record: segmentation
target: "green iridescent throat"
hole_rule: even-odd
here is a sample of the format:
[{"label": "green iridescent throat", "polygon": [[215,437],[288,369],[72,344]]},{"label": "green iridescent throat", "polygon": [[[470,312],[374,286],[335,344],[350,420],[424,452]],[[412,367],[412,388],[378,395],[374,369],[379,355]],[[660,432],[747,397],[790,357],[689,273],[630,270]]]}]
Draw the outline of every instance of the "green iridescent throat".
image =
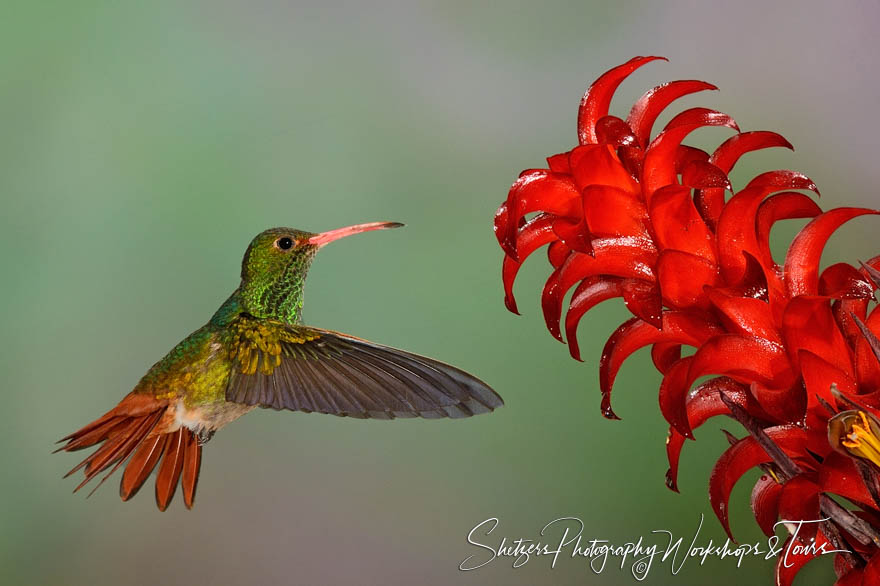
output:
[{"label": "green iridescent throat", "polygon": [[297,242],[304,242],[313,234],[287,229],[274,229],[267,231],[255,238],[245,254],[242,264],[242,280],[240,286],[227,303],[233,302],[239,304],[242,310],[256,317],[294,324],[299,323],[303,306],[305,277],[319,247],[307,244],[298,244],[292,249],[288,251],[279,250],[274,244],[280,235],[292,235]]}]

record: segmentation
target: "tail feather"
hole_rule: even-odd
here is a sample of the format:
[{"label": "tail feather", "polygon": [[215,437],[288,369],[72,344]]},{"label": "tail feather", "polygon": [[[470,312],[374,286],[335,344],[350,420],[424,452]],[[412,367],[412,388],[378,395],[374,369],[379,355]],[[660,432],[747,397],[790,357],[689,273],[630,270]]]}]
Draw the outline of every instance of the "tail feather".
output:
[{"label": "tail feather", "polygon": [[110,470],[96,485],[92,493],[118,469],[125,464],[120,486],[120,495],[124,502],[135,495],[157,465],[156,499],[159,509],[164,511],[170,503],[178,484],[182,484],[185,506],[192,508],[201,460],[201,447],[194,433],[184,426],[170,432],[164,432],[173,421],[167,403],[159,402],[155,398],[141,395],[128,395],[118,406],[100,418],[60,440],[68,442],[56,451],[74,451],[100,444],[94,452],[67,473],[65,477],[83,469],[85,479],[74,489],[75,493],[105,470]]},{"label": "tail feather", "polygon": [[120,483],[120,495],[123,501],[127,501],[137,493],[157,464],[163,452],[165,436],[161,435],[156,435],[144,440],[137,449],[127,465]]},{"label": "tail feather", "polygon": [[164,512],[173,497],[182,472],[184,452],[183,448],[184,428],[180,428],[177,432],[166,435],[164,455],[157,473],[156,486],[156,500],[158,508]]},{"label": "tail feather", "polygon": [[193,506],[201,462],[201,451],[202,447],[193,433],[187,433],[185,439],[183,466],[181,481],[185,505],[189,508]]}]

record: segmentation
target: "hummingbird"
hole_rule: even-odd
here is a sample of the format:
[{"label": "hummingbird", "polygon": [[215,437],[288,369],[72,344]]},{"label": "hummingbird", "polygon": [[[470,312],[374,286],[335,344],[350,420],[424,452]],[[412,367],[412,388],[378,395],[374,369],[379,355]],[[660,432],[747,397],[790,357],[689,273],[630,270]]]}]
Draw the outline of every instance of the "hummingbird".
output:
[{"label": "hummingbird", "polygon": [[477,378],[445,363],[342,333],[300,324],[306,275],[317,251],[330,242],[361,232],[401,227],[397,222],[373,222],[317,233],[282,227],[267,230],[254,237],[243,256],[240,284],[204,326],[193,332],[150,368],[130,393],[105,415],[58,441],[65,442],[57,451],[74,451],[98,445],[97,449],[66,474],[65,478],[83,468],[84,478],[74,492],[105,471],[92,493],[120,467],[125,466],[120,482],[120,496],[124,502],[134,496],[156,468],[155,498],[159,510],[166,510],[180,484],[186,508],[193,508],[203,447],[216,431],[257,407],[367,419],[421,418],[460,418],[491,411],[504,404],[499,394]]}]

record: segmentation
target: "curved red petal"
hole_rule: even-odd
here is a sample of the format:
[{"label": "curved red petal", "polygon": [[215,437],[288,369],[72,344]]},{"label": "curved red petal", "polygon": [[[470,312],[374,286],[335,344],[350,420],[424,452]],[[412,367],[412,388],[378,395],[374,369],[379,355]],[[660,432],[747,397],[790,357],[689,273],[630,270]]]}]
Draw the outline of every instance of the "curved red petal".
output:
[{"label": "curved red petal", "polygon": [[572,252],[565,243],[559,240],[552,241],[548,248],[547,253],[548,261],[555,270],[561,266]]},{"label": "curved red petal", "polygon": [[806,411],[806,395],[802,386],[797,384],[794,373],[787,371],[782,381],[774,385],[751,382],[750,387],[750,393],[763,411],[768,414],[770,420],[779,423],[803,423]]},{"label": "curved red petal", "polygon": [[635,316],[657,327],[661,327],[661,320],[662,304],[659,291],[656,283],[638,279],[625,279],[622,283],[622,289],[624,302],[628,310]]},{"label": "curved red petal", "polygon": [[873,298],[874,288],[870,282],[863,276],[862,272],[847,263],[836,263],[826,268],[821,274],[819,280],[819,294],[838,299],[848,298],[853,299],[863,298],[868,299]]},{"label": "curved red petal", "polygon": [[797,192],[781,192],[773,195],[764,200],[758,208],[756,221],[758,246],[760,247],[762,264],[769,265],[775,264],[772,257],[769,240],[772,227],[778,220],[814,217],[821,213],[821,209],[812,198],[805,194]]},{"label": "curved red petal", "polygon": [[832,314],[829,299],[825,297],[799,296],[790,301],[783,315],[782,328],[783,337],[791,361],[797,366],[799,350],[805,350],[825,359],[838,369],[852,376],[853,370],[853,355]]},{"label": "curved red petal", "polygon": [[754,486],[751,495],[751,507],[755,518],[759,526],[766,536],[771,537],[775,534],[774,526],[778,518],[778,504],[779,498],[783,485],[780,484],[768,474],[764,474],[759,479]]},{"label": "curved red petal", "polygon": [[653,343],[651,351],[652,362],[661,374],[665,374],[672,365],[681,358],[681,345],[674,343],[662,343]]},{"label": "curved red petal", "polygon": [[730,117],[720,112],[703,108],[693,108],[680,113],[669,122],[665,128],[651,143],[647,148],[643,164],[642,183],[646,199],[649,204],[653,193],[660,188],[676,183],[676,172],[675,161],[678,148],[682,141],[688,134],[701,127],[708,126],[725,126],[738,130],[735,121]]},{"label": "curved red petal", "polygon": [[[742,384],[738,383],[727,377],[718,377],[709,380],[699,385],[686,395],[685,405],[688,421],[688,429],[693,430],[698,428],[709,419],[716,416],[729,414],[729,410],[720,397],[721,390],[725,393],[729,399],[749,412],[758,416],[762,414],[760,410],[751,398],[748,391]],[[666,475],[666,483],[668,488],[677,492],[677,475],[679,458],[686,436],[681,434],[671,426],[667,442],[667,457],[669,465]]]},{"label": "curved red petal", "polygon": [[608,185],[627,191],[637,196],[640,187],[620,160],[612,147],[607,145],[585,145],[574,148],[569,155],[569,161],[572,171],[572,176],[579,189],[594,185]]},{"label": "curved red petal", "polygon": [[513,285],[519,269],[528,256],[541,247],[557,239],[552,227],[553,217],[545,213],[532,219],[518,232],[515,247],[519,252],[521,260],[518,262],[509,256],[505,256],[502,265],[502,278],[505,295],[505,305],[512,313],[519,314],[513,292]]},{"label": "curved red petal", "polygon": [[583,215],[590,233],[596,237],[636,236],[645,237],[649,236],[646,226],[648,219],[647,210],[639,197],[631,192],[616,187],[605,185],[591,185],[583,188]]},{"label": "curved red petal", "polygon": [[[810,548],[806,548],[797,552],[792,551],[786,555],[780,554],[775,567],[775,580],[776,586],[791,586],[798,572],[809,562],[816,558],[819,554]],[[825,549],[830,550],[834,549],[823,533],[819,531],[816,537],[815,546],[817,550]],[[789,537],[783,546],[781,552],[787,552],[791,546],[792,537]]]},{"label": "curved red petal", "polygon": [[637,144],[637,140],[632,130],[626,122],[615,116],[604,116],[598,120],[595,127],[598,144],[607,144],[617,148],[624,146],[633,146]]},{"label": "curved red petal", "polygon": [[659,342],[670,342],[697,347],[719,331],[717,326],[700,316],[685,312],[667,311],[662,314],[662,330],[657,328],[637,318],[630,319],[619,327],[607,341],[601,357],[599,366],[600,388],[603,394],[602,405],[603,414],[607,417],[616,417],[611,409],[610,402],[610,395],[616,375],[624,361],[635,351],[645,346]]},{"label": "curved red petal", "polygon": [[788,250],[785,261],[784,270],[787,277],[786,282],[788,294],[792,297],[799,295],[816,295],[818,291],[818,275],[820,258],[826,242],[834,231],[844,223],[854,218],[865,215],[880,213],[876,210],[864,208],[854,208],[846,207],[831,210],[820,214],[802,229],[795,238]]},{"label": "curved red petal", "polygon": [[759,187],[769,189],[768,193],[771,192],[792,189],[810,190],[820,195],[819,191],[815,183],[807,176],[799,172],[791,170],[774,170],[759,174],[755,177],[747,184],[746,188]]},{"label": "curved red petal", "polygon": [[568,216],[579,217],[581,213],[580,194],[571,177],[546,170],[538,170],[521,175],[510,189],[506,203],[506,214],[503,237],[505,249],[514,259],[518,260],[516,249],[516,235],[520,219],[529,213],[541,211],[560,216]]},{"label": "curved red petal", "polygon": [[666,443],[667,457],[669,465],[666,474],[665,481],[667,488],[675,492],[679,492],[677,481],[677,475],[680,459],[680,454],[686,438],[675,430],[674,428],[670,427]]},{"label": "curved red petal", "polygon": [[709,154],[701,149],[686,145],[680,144],[676,150],[675,161],[675,174],[681,174],[691,163],[708,163]]},{"label": "curved red petal", "polygon": [[688,356],[681,359],[672,365],[665,374],[659,389],[659,402],[661,413],[673,429],[683,436],[693,439],[687,416],[685,400],[689,390],[688,381],[688,373],[692,357]]},{"label": "curved red petal", "polygon": [[864,569],[862,575],[862,586],[868,586],[880,584],[880,552],[875,551]]},{"label": "curved red petal", "polygon": [[852,377],[829,362],[807,350],[801,350],[797,353],[806,393],[807,424],[814,426],[825,427],[829,416],[821,401],[834,406],[837,402],[831,392],[831,386],[836,385],[839,391],[845,394],[854,394],[857,390],[856,382]]},{"label": "curved red petal", "polygon": [[693,204],[689,188],[672,184],[657,191],[651,201],[648,209],[655,235],[655,239],[660,250],[669,249],[679,250],[705,258],[714,264],[716,257],[714,238]]},{"label": "curved red petal", "polygon": [[553,172],[564,174],[571,174],[571,171],[569,163],[569,152],[563,152],[565,153],[560,153],[547,157],[548,168]]},{"label": "curved red petal", "polygon": [[[746,188],[736,193],[725,205],[719,217],[717,227],[717,237],[720,263],[725,281],[734,284],[739,283],[746,271],[747,266],[746,253],[759,260],[763,259],[762,249],[759,245],[756,223],[758,210],[764,198],[774,192],[784,188],[809,189],[813,183],[806,176],[786,171],[774,171],[760,175],[750,182]],[[772,271],[772,267],[764,267],[766,272]]]},{"label": "curved red petal", "polygon": [[709,292],[708,296],[713,305],[720,311],[722,323],[729,332],[752,336],[765,339],[780,345],[783,341],[772,314],[768,303],[759,299],[729,295],[724,291],[717,289]]},{"label": "curved red petal", "polygon": [[758,382],[764,385],[771,386],[790,375],[790,364],[783,346],[765,339],[752,336],[733,334],[720,334],[701,344],[695,353],[689,375],[690,384],[701,376],[716,374],[729,376],[735,380],[748,384]]},{"label": "curved red petal", "polygon": [[546,326],[553,336],[561,340],[560,324],[563,299],[567,292],[577,283],[585,278],[598,275],[606,275],[641,279],[651,281],[655,279],[651,266],[655,258],[655,253],[651,240],[630,238],[600,238],[592,241],[594,255],[575,252],[571,253],[560,267],[554,271],[548,279],[542,297],[542,305]]},{"label": "curved red petal", "polygon": [[865,485],[852,458],[837,451],[830,451],[818,469],[818,483],[821,490],[838,495],[860,504],[870,507],[878,507]]},{"label": "curved red petal", "polygon": [[732,190],[731,184],[727,175],[719,168],[707,162],[695,161],[691,161],[682,171],[681,183],[687,187],[699,189],[713,189]]},{"label": "curved red petal", "polygon": [[577,219],[558,217],[552,222],[554,234],[571,250],[588,254],[592,254],[591,236],[583,218]]},{"label": "curved red petal", "polygon": [[720,145],[711,156],[710,162],[719,167],[723,172],[728,173],[732,170],[738,160],[746,153],[762,149],[774,147],[783,147],[793,150],[793,146],[783,137],[775,132],[767,131],[750,131],[740,133],[728,139]]},{"label": "curved red petal", "polygon": [[[880,388],[880,365],[864,335],[859,331],[854,338],[855,343],[854,356],[856,373],[859,386],[859,392],[870,392]],[[876,335],[880,336],[880,310],[877,306],[873,309],[866,319],[862,316],[862,320],[868,329]]]},{"label": "curved red petal", "polygon": [[623,295],[621,284],[622,279],[614,277],[592,277],[585,280],[574,290],[565,321],[566,338],[568,342],[571,356],[577,360],[581,360],[579,346],[577,338],[577,328],[583,315],[602,301]]},{"label": "curved red petal", "polygon": [[645,57],[636,57],[625,63],[610,70],[601,76],[587,89],[580,103],[578,115],[578,136],[580,144],[596,143],[598,140],[596,135],[595,126],[598,120],[608,114],[610,103],[614,93],[622,81],[638,68],[649,62],[660,59],[667,60],[662,57],[649,56]]},{"label": "curved red petal", "polygon": [[[746,436],[726,450],[717,461],[712,471],[709,482],[709,493],[711,505],[728,536],[733,539],[729,524],[729,513],[728,506],[730,493],[738,480],[747,472],[758,465],[773,461],[752,436]],[[790,456],[801,454],[808,440],[808,435],[802,428],[792,425],[765,428],[768,437],[777,444],[781,450]]]},{"label": "curved red petal", "polygon": [[[656,266],[657,279],[663,300],[672,308],[684,308],[694,306],[706,309],[709,304],[704,288],[720,285],[720,277],[717,266],[705,258],[677,250],[667,249],[660,253]],[[682,279],[682,275],[687,275],[686,279]]]},{"label": "curved red petal", "polygon": [[[820,489],[818,485],[803,475],[799,475],[785,482],[783,489],[779,497],[779,515],[782,520],[789,521],[814,520],[822,518],[819,512],[819,495]],[[817,528],[815,524],[802,526],[797,535],[804,544],[808,543],[811,537],[814,537]]]},{"label": "curved red petal", "polygon": [[650,141],[650,133],[657,118],[667,106],[677,99],[689,94],[707,90],[717,90],[716,86],[702,81],[694,80],[679,80],[657,86],[645,93],[633,106],[627,119],[627,123],[634,132],[641,146],[645,147]]}]

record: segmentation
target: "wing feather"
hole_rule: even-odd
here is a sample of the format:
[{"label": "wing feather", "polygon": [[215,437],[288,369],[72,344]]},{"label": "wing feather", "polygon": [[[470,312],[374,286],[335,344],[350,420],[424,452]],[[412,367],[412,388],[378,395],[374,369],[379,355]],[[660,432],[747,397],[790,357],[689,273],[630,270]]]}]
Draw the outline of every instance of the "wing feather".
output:
[{"label": "wing feather", "polygon": [[[359,418],[392,419],[399,417],[458,418],[489,412],[502,405],[503,401],[488,385],[464,371],[435,360],[335,332],[313,328],[259,322],[254,318],[241,317],[255,323],[240,325],[239,331],[247,331],[248,327],[258,328],[261,344],[249,347],[243,354],[245,363],[254,362],[247,358],[253,351],[258,353],[256,365],[236,363],[226,391],[227,401],[270,408],[322,413]],[[257,339],[245,336],[241,340]]]}]

